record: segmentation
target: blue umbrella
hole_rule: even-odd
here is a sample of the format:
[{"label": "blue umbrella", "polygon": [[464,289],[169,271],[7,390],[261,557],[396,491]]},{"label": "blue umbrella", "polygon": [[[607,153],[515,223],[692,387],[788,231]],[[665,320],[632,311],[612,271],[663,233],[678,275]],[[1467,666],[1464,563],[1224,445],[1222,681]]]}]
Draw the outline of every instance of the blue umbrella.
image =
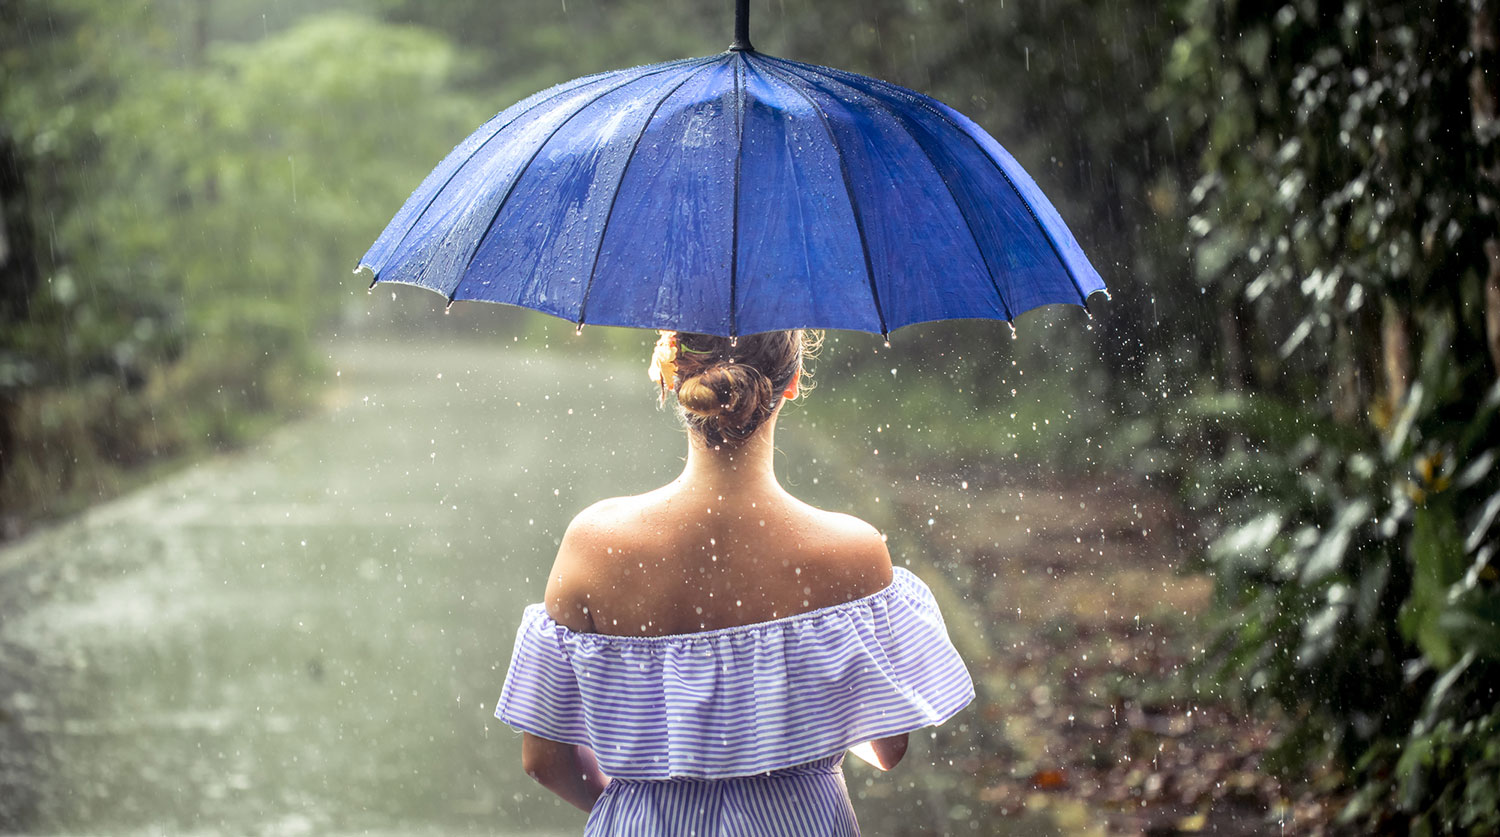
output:
[{"label": "blue umbrella", "polygon": [[415,191],[359,264],[374,280],[422,286],[454,300],[478,300],[524,306],[582,324],[656,328],[731,336],[792,328],[836,328],[881,333],[918,322],[966,318],[1012,319],[1050,302],[1081,304],[1105,286],[1057,212],[1013,157],[973,121],[939,101],[882,80],[761,54],[747,41],[745,0],[740,0],[736,41],[726,53],[586,76],[533,95],[500,113],[453,150]]}]

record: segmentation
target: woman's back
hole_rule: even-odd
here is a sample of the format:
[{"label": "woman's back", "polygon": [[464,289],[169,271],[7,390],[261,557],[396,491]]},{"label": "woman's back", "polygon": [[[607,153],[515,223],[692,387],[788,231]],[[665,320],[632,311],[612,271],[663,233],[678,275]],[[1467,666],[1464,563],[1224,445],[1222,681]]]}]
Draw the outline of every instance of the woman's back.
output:
[{"label": "woman's back", "polygon": [[858,831],[839,765],[847,748],[864,748],[885,768],[901,760],[909,731],[945,721],[972,699],[972,683],[948,637],[932,592],[908,571],[893,569],[883,539],[874,528],[856,518],[811,507],[782,490],[774,475],[774,429],[781,406],[798,394],[806,344],[800,331],[730,338],[664,333],[650,367],[664,397],[674,392],[689,428],[687,461],[679,479],[653,492],[603,501],[580,513],[563,535],[542,603],[525,609],[496,716],[522,732],[524,768],[557,794],[590,813],[586,835],[757,834],[772,837],[846,837]]},{"label": "woman's back", "polygon": [[546,601],[552,618],[574,630],[633,636],[681,634],[767,621],[856,599],[884,588],[891,580],[891,563],[882,537],[873,527],[857,518],[808,506],[773,484],[716,486],[681,480],[647,494],[601,501],[579,515],[565,534]]}]

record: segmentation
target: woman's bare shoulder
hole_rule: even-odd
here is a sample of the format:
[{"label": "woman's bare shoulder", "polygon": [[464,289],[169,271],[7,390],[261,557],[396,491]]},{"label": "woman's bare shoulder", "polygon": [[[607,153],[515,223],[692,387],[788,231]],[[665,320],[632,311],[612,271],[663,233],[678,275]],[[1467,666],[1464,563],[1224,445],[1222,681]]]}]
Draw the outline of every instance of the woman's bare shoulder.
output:
[{"label": "woman's bare shoulder", "polygon": [[806,545],[819,557],[820,571],[826,579],[844,590],[851,599],[879,591],[891,583],[893,570],[885,536],[867,521],[852,515],[817,508],[806,504],[802,505],[807,524],[803,531]]},{"label": "woman's bare shoulder", "polygon": [[614,497],[600,500],[580,511],[569,525],[563,536],[561,547],[587,551],[597,549],[618,551],[647,541],[660,534],[663,507],[670,493],[668,485],[642,494]]},{"label": "woman's bare shoulder", "polygon": [[609,535],[623,525],[628,525],[640,516],[642,496],[624,496],[604,499],[596,502],[576,514],[564,533],[563,546],[587,547],[598,539]]},{"label": "woman's bare shoulder", "polygon": [[554,620],[574,630],[592,630],[590,603],[595,591],[609,587],[614,565],[638,548],[648,536],[645,525],[651,503],[649,494],[604,499],[591,505],[575,515],[560,540],[557,556],[548,578],[544,602]]}]

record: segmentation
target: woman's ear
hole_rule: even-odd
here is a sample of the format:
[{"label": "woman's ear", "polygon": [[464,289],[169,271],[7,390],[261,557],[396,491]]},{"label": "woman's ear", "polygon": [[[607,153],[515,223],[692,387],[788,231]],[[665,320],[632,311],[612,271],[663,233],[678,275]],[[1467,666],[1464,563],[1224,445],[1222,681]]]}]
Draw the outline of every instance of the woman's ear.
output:
[{"label": "woman's ear", "polygon": [[800,384],[801,370],[799,366],[782,395],[787,400],[791,400],[795,399],[800,391]]}]

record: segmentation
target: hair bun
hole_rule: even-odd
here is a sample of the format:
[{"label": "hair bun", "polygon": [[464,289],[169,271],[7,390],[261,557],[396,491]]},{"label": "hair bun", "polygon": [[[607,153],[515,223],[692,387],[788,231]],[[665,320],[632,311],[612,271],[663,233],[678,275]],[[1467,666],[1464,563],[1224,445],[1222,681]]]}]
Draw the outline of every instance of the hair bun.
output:
[{"label": "hair bun", "polygon": [[656,370],[671,344],[671,374],[653,372],[652,381],[668,382],[678,399],[681,415],[692,433],[712,446],[734,446],[749,438],[773,415],[787,390],[798,377],[805,353],[816,349],[816,333],[793,330],[760,333],[733,338],[685,332],[672,334],[672,341],[659,341],[652,368]]},{"label": "hair bun", "polygon": [[738,440],[748,437],[759,423],[755,421],[757,411],[771,400],[771,381],[762,373],[753,367],[738,363],[722,363],[705,368],[701,372],[682,381],[677,393],[679,402],[687,412],[709,420],[724,438]]}]

